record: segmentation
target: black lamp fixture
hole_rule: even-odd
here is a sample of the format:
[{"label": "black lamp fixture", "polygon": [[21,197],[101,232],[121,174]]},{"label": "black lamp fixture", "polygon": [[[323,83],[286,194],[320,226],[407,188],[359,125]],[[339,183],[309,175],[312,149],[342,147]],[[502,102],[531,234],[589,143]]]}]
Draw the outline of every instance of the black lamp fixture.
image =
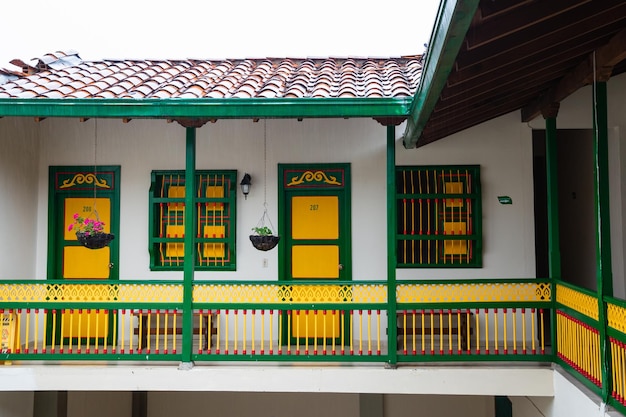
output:
[{"label": "black lamp fixture", "polygon": [[247,199],[247,195],[249,194],[251,183],[251,176],[247,173],[245,173],[240,183],[241,189],[245,199]]}]

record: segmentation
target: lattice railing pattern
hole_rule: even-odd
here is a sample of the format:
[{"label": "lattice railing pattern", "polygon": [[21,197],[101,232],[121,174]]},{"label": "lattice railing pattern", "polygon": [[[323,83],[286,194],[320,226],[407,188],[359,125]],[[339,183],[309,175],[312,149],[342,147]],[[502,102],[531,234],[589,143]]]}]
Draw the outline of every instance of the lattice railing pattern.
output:
[{"label": "lattice railing pattern", "polygon": [[613,328],[625,334],[626,334],[626,308],[612,303],[607,303],[607,319],[609,327]]},{"label": "lattice railing pattern", "polygon": [[556,289],[556,302],[595,320],[598,320],[599,312],[597,298],[565,286],[563,285],[557,284]]},{"label": "lattice railing pattern", "polygon": [[201,284],[194,286],[193,299],[195,303],[258,303],[262,304],[287,303],[338,303],[343,304],[366,303],[383,303],[387,301],[386,285],[381,284],[333,285],[291,285],[269,284],[235,284],[231,285],[215,284]]},{"label": "lattice railing pattern", "polygon": [[521,282],[505,283],[501,282],[495,283],[451,283],[439,282],[437,283],[417,283],[405,284],[399,283],[397,287],[397,299],[399,303],[442,303],[465,302],[547,302],[551,300],[551,288],[549,283],[535,283]]},{"label": "lattice railing pattern", "polygon": [[102,284],[80,283],[59,283],[0,284],[0,302],[6,302],[69,303],[95,303],[99,302],[114,303],[126,303],[130,302],[143,303],[180,303],[183,299],[183,284],[165,284],[153,283],[145,284],[125,283]]}]

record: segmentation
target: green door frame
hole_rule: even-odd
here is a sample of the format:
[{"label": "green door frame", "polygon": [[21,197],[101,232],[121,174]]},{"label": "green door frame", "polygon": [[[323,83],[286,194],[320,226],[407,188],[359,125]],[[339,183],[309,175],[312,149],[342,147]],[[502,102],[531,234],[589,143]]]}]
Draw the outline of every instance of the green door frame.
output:
[{"label": "green door frame", "polygon": [[288,229],[287,223],[291,218],[288,209],[288,196],[297,195],[328,195],[338,193],[340,205],[339,232],[340,260],[343,266],[340,281],[352,281],[351,218],[350,164],[345,163],[313,163],[309,164],[279,164],[278,168],[279,200],[278,204],[279,226],[283,240],[279,246],[279,281],[288,281],[292,279],[289,271],[291,267],[291,262],[288,253],[292,241],[285,233]]},{"label": "green door frame", "polygon": [[[116,238],[109,243],[110,253],[110,267],[108,281],[117,281],[119,277],[119,230],[120,208],[120,182],[121,166],[49,166],[48,219],[47,277],[47,280],[61,280],[62,274],[63,245],[59,243],[63,239],[64,231],[64,211],[61,203],[67,196],[89,198],[94,197],[94,186],[98,186],[96,193],[97,197],[107,197],[111,199],[111,208],[109,230]],[[114,325],[112,314],[109,318],[109,328]],[[112,342],[113,332],[109,332],[108,343]]]},{"label": "green door frame", "polygon": [[[339,257],[342,267],[339,280],[319,280],[320,284],[332,281],[352,281],[351,217],[350,163],[306,163],[304,164],[278,164],[279,203],[278,208],[279,222],[279,230],[282,236],[282,240],[278,247],[279,268],[278,275],[279,281],[292,282],[291,270],[292,264],[289,254],[292,244],[292,240],[288,235],[288,223],[291,218],[289,197],[293,196],[322,195],[337,195],[339,199]],[[283,340],[287,340],[288,330],[286,314],[283,318]],[[315,284],[318,280],[304,280],[300,281]],[[347,326],[348,316],[344,317],[344,325]]]}]

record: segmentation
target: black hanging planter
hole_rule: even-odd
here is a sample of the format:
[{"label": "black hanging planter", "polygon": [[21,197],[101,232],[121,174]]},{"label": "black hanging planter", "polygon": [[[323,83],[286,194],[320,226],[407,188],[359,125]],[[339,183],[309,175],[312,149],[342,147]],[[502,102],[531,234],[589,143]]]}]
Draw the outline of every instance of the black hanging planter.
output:
[{"label": "black hanging planter", "polygon": [[98,233],[88,234],[81,232],[77,232],[76,235],[79,242],[85,247],[89,249],[100,249],[105,247],[116,237],[112,234],[104,233]]},{"label": "black hanging planter", "polygon": [[278,243],[280,239],[280,236],[268,235],[250,235],[250,239],[254,247],[259,250],[263,251],[267,251],[273,249]]}]

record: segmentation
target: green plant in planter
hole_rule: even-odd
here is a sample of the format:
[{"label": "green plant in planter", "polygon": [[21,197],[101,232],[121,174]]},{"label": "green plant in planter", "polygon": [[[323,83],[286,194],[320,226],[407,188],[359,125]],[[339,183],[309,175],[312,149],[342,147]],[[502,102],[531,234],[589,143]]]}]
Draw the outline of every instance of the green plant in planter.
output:
[{"label": "green plant in planter", "polygon": [[253,227],[252,230],[254,233],[260,236],[270,236],[273,234],[270,228],[266,226],[259,227],[257,226],[258,227]]},{"label": "green plant in planter", "polygon": [[255,234],[249,236],[252,243],[255,248],[259,250],[266,251],[274,248],[278,243],[281,237],[273,235],[272,231],[269,227],[265,226],[259,226],[251,228]]}]

